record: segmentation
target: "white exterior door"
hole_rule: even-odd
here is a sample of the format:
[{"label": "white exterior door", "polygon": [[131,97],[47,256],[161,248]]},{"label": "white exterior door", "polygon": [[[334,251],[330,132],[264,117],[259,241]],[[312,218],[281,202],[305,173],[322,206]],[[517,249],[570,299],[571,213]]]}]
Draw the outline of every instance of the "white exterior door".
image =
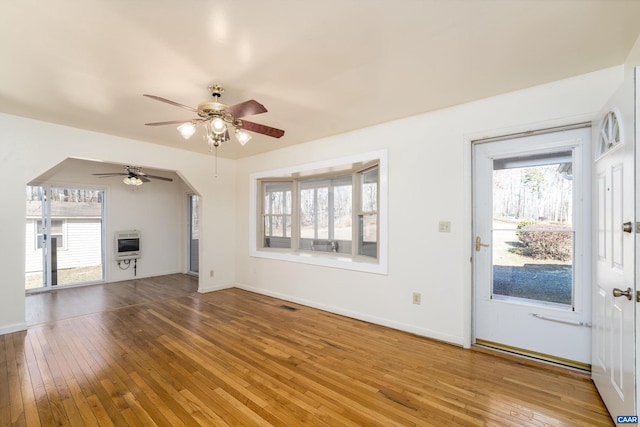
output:
[{"label": "white exterior door", "polygon": [[636,415],[635,353],[636,349],[635,326],[636,288],[635,281],[635,243],[638,230],[635,220],[635,161],[634,156],[635,136],[634,131],[635,110],[634,102],[635,86],[633,77],[629,77],[603,110],[599,120],[593,126],[595,152],[594,187],[594,268],[592,334],[592,378],[612,417]]},{"label": "white exterior door", "polygon": [[589,323],[591,319],[590,278],[589,203],[591,158],[589,154],[590,128],[584,127],[490,142],[476,142],[473,149],[474,184],[474,343],[503,349],[587,369],[591,356]]}]

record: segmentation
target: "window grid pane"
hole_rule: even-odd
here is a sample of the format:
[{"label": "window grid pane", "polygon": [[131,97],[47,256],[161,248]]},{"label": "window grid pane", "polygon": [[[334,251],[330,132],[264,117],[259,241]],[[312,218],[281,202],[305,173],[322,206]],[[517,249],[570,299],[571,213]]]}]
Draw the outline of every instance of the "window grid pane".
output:
[{"label": "window grid pane", "polygon": [[[333,242],[337,240],[348,242],[348,246],[341,246],[350,248],[352,236],[351,226],[352,218],[352,179],[351,175],[302,181],[300,185],[300,239],[328,240]],[[301,249],[313,248],[313,242],[301,241]],[[324,241],[322,246],[330,247],[336,250],[335,245]]]},{"label": "window grid pane", "polygon": [[336,240],[347,241],[352,241],[352,185],[344,185],[333,187],[333,223],[334,225],[332,238]]},{"label": "window grid pane", "polygon": [[359,221],[358,240],[358,254],[364,256],[377,258],[378,218],[377,214],[378,208],[378,167],[373,168],[360,173],[361,199],[361,212],[358,217]]},{"label": "window grid pane", "polygon": [[361,195],[361,212],[377,212],[378,208],[378,169],[377,167],[361,173],[362,192]]},{"label": "window grid pane", "polygon": [[[290,248],[297,250],[332,252],[378,258],[378,212],[379,170],[377,165],[368,169],[359,171],[354,170],[345,175],[314,177],[302,180],[282,181],[262,181],[262,220],[263,248]],[[295,233],[292,234],[292,224],[296,224]],[[297,194],[293,197],[293,188],[296,188]],[[295,198],[297,206],[291,206]],[[353,182],[359,183],[354,187]]]},{"label": "window grid pane", "polygon": [[293,182],[264,182],[263,185],[263,247],[280,248],[291,248],[291,232],[292,194]]}]

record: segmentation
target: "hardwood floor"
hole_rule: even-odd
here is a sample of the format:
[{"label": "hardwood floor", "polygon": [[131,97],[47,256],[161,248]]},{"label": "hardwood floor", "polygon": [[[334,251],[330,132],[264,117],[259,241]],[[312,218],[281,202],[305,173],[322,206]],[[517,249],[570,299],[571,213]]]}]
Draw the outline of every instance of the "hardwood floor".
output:
[{"label": "hardwood floor", "polygon": [[571,371],[536,369],[513,360],[457,347],[237,289],[231,289],[204,294],[192,293],[33,326],[27,331],[0,336],[0,426],[16,425],[221,426],[225,425],[420,426],[515,426],[609,426],[614,425],[588,377]]},{"label": "hardwood floor", "polygon": [[158,277],[135,279],[120,282],[67,288],[61,288],[46,292],[26,294],[26,319],[27,325],[31,325],[85,315],[148,302],[161,299],[197,292],[198,286],[198,277],[182,274],[173,274]]}]

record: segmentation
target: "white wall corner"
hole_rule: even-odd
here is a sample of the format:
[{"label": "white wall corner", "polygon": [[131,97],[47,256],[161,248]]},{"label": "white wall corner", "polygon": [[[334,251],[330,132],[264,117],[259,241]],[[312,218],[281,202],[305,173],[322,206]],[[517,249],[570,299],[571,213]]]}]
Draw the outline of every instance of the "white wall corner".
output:
[{"label": "white wall corner", "polygon": [[237,287],[237,285],[232,283],[231,284],[217,285],[204,286],[200,286],[198,289],[198,293],[207,293]]}]

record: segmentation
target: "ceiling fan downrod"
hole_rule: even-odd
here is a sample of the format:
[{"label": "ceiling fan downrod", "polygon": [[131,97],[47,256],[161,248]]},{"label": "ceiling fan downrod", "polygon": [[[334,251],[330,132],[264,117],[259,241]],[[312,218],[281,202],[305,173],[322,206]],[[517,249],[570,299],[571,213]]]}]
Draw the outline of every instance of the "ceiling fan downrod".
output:
[{"label": "ceiling fan downrod", "polygon": [[219,97],[220,98],[222,93],[224,92],[224,88],[219,85],[215,84],[212,84],[212,85],[208,87],[212,95],[212,96],[216,98],[216,100],[217,102]]}]

